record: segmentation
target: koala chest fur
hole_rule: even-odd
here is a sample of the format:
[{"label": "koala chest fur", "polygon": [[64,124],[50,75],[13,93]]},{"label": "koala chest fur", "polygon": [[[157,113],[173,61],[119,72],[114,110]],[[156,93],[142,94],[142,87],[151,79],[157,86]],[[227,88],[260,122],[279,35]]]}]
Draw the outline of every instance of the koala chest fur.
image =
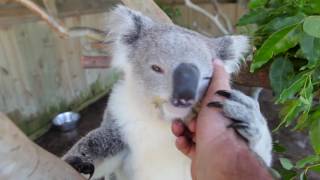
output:
[{"label": "koala chest fur", "polygon": [[114,89],[109,101],[108,105],[113,116],[117,119],[116,124],[121,127],[120,131],[124,141],[125,141],[128,146],[128,154],[124,156],[122,171],[128,179],[137,180],[161,180],[165,179],[172,180],[186,180],[191,179],[190,171],[191,163],[189,159],[181,154],[175,147],[175,139],[171,132],[170,122],[160,119],[152,107],[146,105],[145,98],[132,90],[133,87],[130,87],[130,83],[120,82]]}]

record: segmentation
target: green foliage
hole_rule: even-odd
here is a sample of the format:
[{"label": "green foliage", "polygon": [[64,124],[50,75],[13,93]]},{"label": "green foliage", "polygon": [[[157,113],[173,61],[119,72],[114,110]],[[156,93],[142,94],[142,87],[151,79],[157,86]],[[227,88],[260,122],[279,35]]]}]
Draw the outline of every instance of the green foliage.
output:
[{"label": "green foliage", "polygon": [[271,79],[271,85],[276,95],[280,95],[280,94],[285,88],[289,86],[290,82],[291,79],[294,74],[294,68],[292,62],[285,58],[281,57],[276,57],[278,58],[275,58],[274,62],[271,66],[270,70],[270,74],[269,78]]},{"label": "green foliage", "polygon": [[294,167],[292,163],[289,159],[285,158],[280,158],[280,162],[283,168],[287,170],[290,170]]},{"label": "green foliage", "polygon": [[303,24],[303,28],[305,32],[311,36],[313,36],[317,38],[320,38],[320,16],[311,16],[306,18]]},{"label": "green foliage", "polygon": [[[281,174],[282,179],[307,179],[307,173],[310,171],[320,172],[320,107],[319,103],[320,87],[320,0],[251,0],[249,4],[249,12],[241,18],[238,23],[239,26],[256,26],[256,30],[253,34],[253,43],[257,49],[254,53],[253,60],[250,69],[253,72],[266,65],[270,65],[269,77],[272,88],[276,96],[276,103],[282,104],[282,109],[280,113],[281,121],[275,131],[282,127],[292,127],[294,131],[301,130],[305,130],[309,131],[310,142],[314,150],[315,154],[304,158],[294,164],[293,162],[285,158],[278,159],[283,167],[277,171]],[[274,146],[277,153],[282,153],[286,150],[279,145]]]}]

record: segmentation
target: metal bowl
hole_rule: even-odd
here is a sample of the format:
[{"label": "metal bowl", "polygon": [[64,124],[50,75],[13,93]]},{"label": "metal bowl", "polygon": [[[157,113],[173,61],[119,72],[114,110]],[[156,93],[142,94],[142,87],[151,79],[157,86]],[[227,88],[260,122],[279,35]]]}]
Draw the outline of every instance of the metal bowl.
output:
[{"label": "metal bowl", "polygon": [[77,125],[80,118],[80,115],[78,113],[72,112],[63,112],[65,113],[58,114],[52,121],[54,127],[61,131],[70,131],[76,128]]}]

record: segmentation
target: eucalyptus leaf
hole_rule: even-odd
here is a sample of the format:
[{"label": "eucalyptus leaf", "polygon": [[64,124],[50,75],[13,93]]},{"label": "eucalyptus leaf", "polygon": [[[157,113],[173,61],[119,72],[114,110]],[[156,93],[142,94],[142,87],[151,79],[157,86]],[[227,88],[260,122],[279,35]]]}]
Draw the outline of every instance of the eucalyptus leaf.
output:
[{"label": "eucalyptus leaf", "polygon": [[291,84],[288,88],[284,89],[280,95],[280,96],[277,101],[278,102],[282,103],[287,100],[289,99],[287,98],[293,97],[297,92],[301,90],[305,82],[308,78],[307,76],[301,76],[298,78],[292,83]]},{"label": "eucalyptus leaf", "polygon": [[282,17],[284,16],[277,17],[272,20],[268,23],[262,26],[257,32],[259,34],[274,33],[272,32],[278,31],[278,30],[291,25],[297,24],[300,22],[302,22],[306,15],[299,13],[298,14],[293,16],[287,17]]},{"label": "eucalyptus leaf", "polygon": [[312,105],[313,95],[313,85],[311,79],[310,75],[309,77],[308,75],[307,78],[302,89],[299,94],[300,94],[300,97],[299,97],[302,103],[303,101],[305,108],[306,111],[309,111]]},{"label": "eucalyptus leaf", "polygon": [[309,135],[311,142],[311,144],[314,150],[317,154],[318,156],[320,153],[320,119],[318,119],[313,122],[311,128],[310,126]]},{"label": "eucalyptus leaf", "polygon": [[310,115],[310,121],[314,122],[315,121],[319,119],[320,119],[320,106],[319,106],[316,108],[315,109]]},{"label": "eucalyptus leaf", "polygon": [[320,157],[317,155],[310,155],[312,156],[308,156],[305,158],[300,160],[296,163],[295,167],[300,169],[305,167],[306,165],[315,163],[316,162],[320,160]]},{"label": "eucalyptus leaf", "polygon": [[292,170],[281,169],[277,171],[281,174],[281,180],[293,180],[293,178],[297,176],[297,172],[296,172],[293,170]]},{"label": "eucalyptus leaf", "polygon": [[270,171],[273,177],[277,179],[281,179],[281,175],[276,169],[272,168],[270,168]]},{"label": "eucalyptus leaf", "polygon": [[237,24],[239,26],[247,25],[249,24],[258,23],[268,17],[268,11],[266,9],[262,8],[260,9],[254,10],[249,13],[242,16],[239,20]]},{"label": "eucalyptus leaf", "polygon": [[308,3],[305,4],[303,8],[303,10],[306,14],[311,15],[316,14],[320,14],[320,1],[318,0],[308,0]]},{"label": "eucalyptus leaf", "polygon": [[307,59],[308,61],[308,65],[306,66],[312,66],[316,64],[317,64],[318,61],[320,61],[320,38],[317,38],[309,35],[305,33],[304,33],[300,41],[300,45],[302,52]]},{"label": "eucalyptus leaf", "polygon": [[290,83],[290,79],[291,81],[293,74],[294,76],[294,71],[293,64],[288,60],[283,57],[279,57],[275,59],[272,64],[269,73],[269,77],[272,89],[273,89],[277,97],[278,96],[279,96],[283,89],[287,88]]},{"label": "eucalyptus leaf", "polygon": [[295,25],[288,26],[272,34],[263,44],[260,49],[259,48],[254,56],[254,60],[252,64],[251,65],[250,71],[252,72],[258,68],[262,67],[265,64],[274,56],[286,51],[291,48],[296,46],[298,43],[300,39],[301,33],[302,35],[301,30],[299,24],[295,24]]},{"label": "eucalyptus leaf", "polygon": [[304,22],[303,27],[304,32],[305,32],[311,36],[313,36],[319,38],[320,38],[320,16],[310,16],[306,18]]},{"label": "eucalyptus leaf", "polygon": [[268,1],[269,0],[252,0],[248,3],[250,4],[248,5],[250,9],[261,8],[259,7],[264,7]]},{"label": "eucalyptus leaf", "polygon": [[320,164],[316,164],[318,165],[313,165],[313,166],[309,168],[309,170],[319,173],[320,173]]},{"label": "eucalyptus leaf", "polygon": [[290,170],[294,167],[292,163],[289,159],[285,158],[281,158],[279,159],[281,164],[284,169],[289,170]]},{"label": "eucalyptus leaf", "polygon": [[282,119],[278,126],[273,130],[274,132],[278,130],[283,124],[287,124],[285,125],[287,126],[291,123],[293,119],[297,117],[297,115],[301,112],[302,108],[301,107],[301,103],[300,101],[295,99],[296,100],[290,100],[286,101],[284,106],[281,110],[280,113],[281,120]]},{"label": "eucalyptus leaf", "polygon": [[303,128],[307,127],[308,124],[307,123],[309,119],[309,113],[310,112],[306,111],[304,112],[299,116],[297,120],[297,124],[294,128],[294,130],[299,130]]},{"label": "eucalyptus leaf", "polygon": [[278,143],[273,143],[273,151],[279,153],[281,153],[286,152],[286,148],[280,144]]}]

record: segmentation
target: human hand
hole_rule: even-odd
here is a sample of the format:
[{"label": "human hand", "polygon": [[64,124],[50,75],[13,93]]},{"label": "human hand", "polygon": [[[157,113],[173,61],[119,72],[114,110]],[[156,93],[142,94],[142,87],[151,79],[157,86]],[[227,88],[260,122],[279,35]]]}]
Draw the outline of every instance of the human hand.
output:
[{"label": "human hand", "polygon": [[232,128],[227,128],[232,122],[221,114],[221,108],[208,108],[207,103],[215,101],[223,101],[223,98],[215,93],[219,90],[230,90],[229,80],[231,76],[225,71],[224,66],[220,60],[214,60],[214,68],[213,79],[201,104],[201,110],[196,119],[189,122],[185,125],[179,121],[175,121],[172,126],[172,131],[177,138],[176,143],[177,148],[184,154],[189,157],[192,161],[191,173],[194,180],[225,179],[270,179],[270,176],[266,170],[249,150],[245,142],[240,139],[233,130]]}]

